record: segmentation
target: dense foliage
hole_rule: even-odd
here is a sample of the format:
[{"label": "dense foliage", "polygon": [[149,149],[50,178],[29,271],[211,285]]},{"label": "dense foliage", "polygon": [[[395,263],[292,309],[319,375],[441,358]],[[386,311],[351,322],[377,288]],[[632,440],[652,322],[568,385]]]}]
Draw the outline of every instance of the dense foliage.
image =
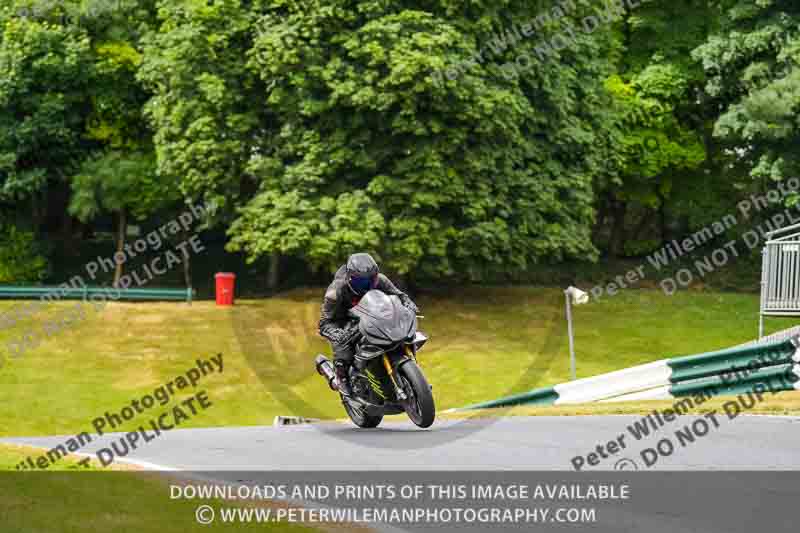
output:
[{"label": "dense foliage", "polygon": [[41,282],[48,273],[49,264],[32,232],[22,230],[9,223],[0,223],[0,283]]},{"label": "dense foliage", "polygon": [[777,181],[797,176],[800,169],[800,119],[800,4],[791,0],[763,0],[756,2],[741,0],[727,0],[718,3],[718,26],[705,43],[695,50],[693,56],[702,66],[706,74],[705,91],[711,104],[719,107],[720,113],[713,132],[736,154],[734,163],[743,167],[755,178]]},{"label": "dense foliage", "polygon": [[118,227],[117,248],[121,247],[128,221],[169,214],[189,200],[215,205],[210,222],[227,235],[229,251],[240,251],[252,262],[269,256],[273,270],[288,256],[314,270],[334,270],[352,250],[369,250],[393,271],[413,279],[457,277],[478,280],[526,272],[536,263],[644,254],[733,210],[742,197],[798,175],[800,136],[800,8],[792,0],[695,0],[614,2],[530,0],[143,0],[4,0],[0,14],[0,210],[28,219],[34,238],[76,247],[96,220],[112,215]]}]

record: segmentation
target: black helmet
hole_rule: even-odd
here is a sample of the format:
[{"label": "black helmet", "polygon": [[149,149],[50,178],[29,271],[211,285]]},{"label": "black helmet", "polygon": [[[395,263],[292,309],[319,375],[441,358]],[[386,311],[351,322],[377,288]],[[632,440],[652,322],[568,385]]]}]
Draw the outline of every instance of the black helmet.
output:
[{"label": "black helmet", "polygon": [[359,253],[349,256],[346,266],[348,287],[357,295],[362,295],[374,288],[377,284],[377,280],[379,272],[379,267],[375,260],[368,253]]}]

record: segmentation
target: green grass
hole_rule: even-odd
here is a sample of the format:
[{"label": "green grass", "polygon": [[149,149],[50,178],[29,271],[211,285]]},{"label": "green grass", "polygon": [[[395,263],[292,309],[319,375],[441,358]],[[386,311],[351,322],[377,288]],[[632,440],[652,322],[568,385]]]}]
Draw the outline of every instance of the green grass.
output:
[{"label": "green grass", "polygon": [[[189,369],[196,359],[224,353],[225,372],[205,378],[198,389],[206,389],[213,406],[181,427],[270,424],[275,414],[342,418],[341,405],[313,369],[313,355],[330,351],[326,343],[315,334],[322,289],[294,290],[271,299],[242,301],[234,308],[216,308],[211,301],[187,304],[112,304],[18,359],[8,359],[0,369],[0,436],[68,435],[91,430],[91,420],[109,410],[116,411]],[[422,366],[433,386],[440,411],[564,381],[570,376],[562,291],[531,287],[508,288],[469,288],[445,295],[427,294],[418,298],[425,317],[420,326],[432,339],[419,356]],[[662,358],[724,348],[753,339],[757,333],[758,295],[685,291],[669,298],[656,290],[625,291],[612,298],[574,308],[578,377],[584,377]],[[27,325],[41,329],[43,320],[76,303],[55,303],[50,310],[27,321]],[[18,326],[0,333],[0,347],[25,328]],[[769,319],[770,331],[794,325],[791,320]],[[121,428],[131,431],[152,417],[142,415]],[[0,311],[6,311],[18,302],[0,302]]]},{"label": "green grass", "polygon": [[[29,456],[36,456],[41,454],[41,449],[32,447],[12,445],[0,444],[0,472],[7,471],[16,471],[16,467]],[[62,472],[77,471],[97,471],[101,469],[101,465],[94,459],[91,460],[88,467],[78,463],[83,457],[69,456],[52,467],[49,471],[58,471]],[[115,466],[112,469],[125,469],[125,466]]]},{"label": "green grass", "polygon": [[[153,533],[215,531],[249,531],[255,527],[268,531],[295,532],[314,531],[298,525],[282,523],[258,524],[221,524],[217,522],[209,526],[199,525],[195,519],[195,509],[201,505],[233,507],[230,503],[217,500],[174,500],[170,498],[169,480],[160,475],[135,472],[99,472],[87,469],[66,458],[57,468],[58,472],[32,472],[0,475],[0,530],[18,533],[82,533],[87,531],[125,533]],[[0,445],[0,470],[10,470],[32,450],[24,448]],[[90,474],[78,475],[68,472],[77,468]]]}]

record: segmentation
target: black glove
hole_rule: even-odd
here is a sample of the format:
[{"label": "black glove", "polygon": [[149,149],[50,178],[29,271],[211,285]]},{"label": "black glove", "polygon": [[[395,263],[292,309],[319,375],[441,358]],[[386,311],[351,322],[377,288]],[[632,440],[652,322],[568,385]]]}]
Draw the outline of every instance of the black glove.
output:
[{"label": "black glove", "polygon": [[340,345],[349,343],[355,336],[358,332],[358,321],[354,321],[348,323],[344,328],[331,328],[325,331],[322,335],[334,344]]},{"label": "black glove", "polygon": [[411,311],[415,314],[419,314],[419,309],[417,306],[407,295],[403,295],[401,298],[402,305]]},{"label": "black glove", "polygon": [[344,339],[346,335],[345,329],[341,328],[329,328],[321,334],[332,343],[335,344],[341,344]]},{"label": "black glove", "polygon": [[344,334],[342,341],[346,343],[351,342],[354,338],[360,334],[359,324],[360,323],[356,320],[350,322],[343,328]]}]

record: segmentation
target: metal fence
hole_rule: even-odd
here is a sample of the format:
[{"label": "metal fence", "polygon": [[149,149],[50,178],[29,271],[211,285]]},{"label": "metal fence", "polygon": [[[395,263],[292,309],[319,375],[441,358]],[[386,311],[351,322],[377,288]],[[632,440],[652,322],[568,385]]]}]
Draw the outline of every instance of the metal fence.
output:
[{"label": "metal fence", "polygon": [[0,286],[0,299],[38,299],[44,302],[49,302],[67,299],[72,300],[89,300],[96,296],[101,296],[107,300],[162,301],[185,301],[191,304],[196,292],[192,288],[182,289],[120,289],[105,287],[40,287]]},{"label": "metal fence", "polygon": [[800,224],[795,224],[766,234],[767,241],[762,252],[762,270],[759,327],[759,339],[763,337],[763,325],[765,316],[800,316]]}]

